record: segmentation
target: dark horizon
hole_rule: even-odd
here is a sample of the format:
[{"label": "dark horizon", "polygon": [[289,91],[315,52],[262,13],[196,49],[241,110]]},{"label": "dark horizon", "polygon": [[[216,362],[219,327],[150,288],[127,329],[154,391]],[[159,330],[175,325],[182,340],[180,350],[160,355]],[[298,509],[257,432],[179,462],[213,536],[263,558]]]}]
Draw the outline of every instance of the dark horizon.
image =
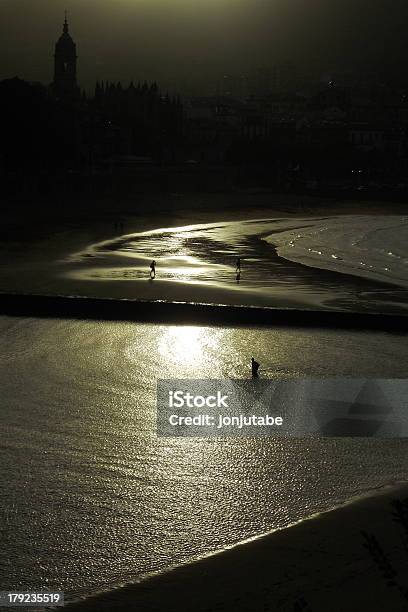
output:
[{"label": "dark horizon", "polygon": [[153,2],[125,0],[113,3],[89,1],[85,5],[76,0],[70,2],[39,0],[34,4],[25,0],[5,0],[1,5],[0,38],[3,50],[0,61],[0,80],[17,76],[26,80],[50,83],[52,78],[54,44],[61,33],[65,9],[67,9],[71,33],[78,47],[79,84],[85,90],[92,91],[97,80],[121,81],[125,84],[131,81],[158,81],[163,88],[184,93],[213,93],[224,73],[236,77],[254,74],[257,70],[292,65],[301,73],[319,79],[334,78],[345,73],[360,78],[374,74],[379,82],[387,79],[405,87],[405,26],[408,19],[408,5],[400,0],[393,2],[393,12],[384,0],[328,3],[318,0],[303,5],[297,0],[258,1],[256,8],[250,0],[227,0],[198,4],[180,0],[171,3],[160,0]]},{"label": "dark horizon", "polygon": [[[8,0],[2,6],[9,28],[2,42],[11,52],[0,60],[0,108],[4,126],[1,150],[4,190],[13,198],[25,193],[53,195],[65,178],[76,194],[110,190],[129,195],[132,190],[169,192],[226,189],[260,186],[291,192],[366,197],[404,197],[408,190],[408,99],[402,57],[401,25],[407,9],[392,13],[378,0],[369,13],[361,2],[353,7],[313,0],[306,8],[296,1],[259,2],[253,11],[246,0],[201,4],[195,10],[184,0],[166,6],[163,0],[150,4],[122,0],[114,9],[102,0],[100,8],[91,0],[85,8],[72,1],[66,22],[62,0],[50,9],[50,1],[39,0],[34,10],[23,0],[17,0],[12,9]],[[13,180],[16,172],[34,177],[29,185]],[[15,45],[17,28],[24,45]],[[291,52],[293,62],[279,60]],[[398,17],[400,26],[395,31],[390,29]],[[32,25],[46,23],[43,30]],[[129,184],[125,185],[123,175],[129,176]]]}]

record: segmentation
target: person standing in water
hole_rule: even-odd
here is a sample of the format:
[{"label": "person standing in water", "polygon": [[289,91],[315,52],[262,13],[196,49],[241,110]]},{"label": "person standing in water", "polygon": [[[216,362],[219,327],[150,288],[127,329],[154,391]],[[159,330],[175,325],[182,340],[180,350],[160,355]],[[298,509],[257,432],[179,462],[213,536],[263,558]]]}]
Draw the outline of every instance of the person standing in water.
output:
[{"label": "person standing in water", "polygon": [[156,262],[157,261],[153,260],[150,265],[150,279],[154,279],[156,275]]},{"label": "person standing in water", "polygon": [[258,376],[258,372],[260,365],[254,358],[253,356],[251,359],[251,361],[252,377],[255,378],[259,377]]}]

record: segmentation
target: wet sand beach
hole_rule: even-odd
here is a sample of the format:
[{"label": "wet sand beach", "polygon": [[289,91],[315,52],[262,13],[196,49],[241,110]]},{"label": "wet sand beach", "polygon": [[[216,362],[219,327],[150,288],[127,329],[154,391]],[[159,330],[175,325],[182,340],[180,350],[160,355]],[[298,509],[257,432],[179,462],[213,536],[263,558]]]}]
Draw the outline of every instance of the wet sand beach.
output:
[{"label": "wet sand beach", "polygon": [[[254,197],[251,207],[234,209],[230,206],[221,214],[214,209],[204,210],[196,204],[189,210],[184,209],[185,198],[179,202],[180,210],[154,210],[154,215],[148,219],[146,214],[110,219],[96,217],[93,225],[84,220],[83,225],[60,231],[46,241],[32,241],[3,251],[3,264],[0,270],[0,285],[3,291],[118,298],[261,306],[340,310],[350,311],[403,313],[407,308],[407,289],[390,283],[303,264],[278,255],[272,237],[292,228],[310,225],[311,219],[350,212],[350,207],[332,207],[326,212],[322,204],[314,209],[285,202],[284,198],[272,208],[265,206],[265,198]],[[157,274],[154,282],[149,279],[149,264],[155,257],[157,261]],[[238,279],[235,271],[236,257],[242,257],[242,271]],[[373,207],[374,211],[384,214],[386,209]],[[268,242],[262,238],[271,234]],[[255,231],[254,222],[260,226]],[[243,202],[238,199],[237,206]]]}]

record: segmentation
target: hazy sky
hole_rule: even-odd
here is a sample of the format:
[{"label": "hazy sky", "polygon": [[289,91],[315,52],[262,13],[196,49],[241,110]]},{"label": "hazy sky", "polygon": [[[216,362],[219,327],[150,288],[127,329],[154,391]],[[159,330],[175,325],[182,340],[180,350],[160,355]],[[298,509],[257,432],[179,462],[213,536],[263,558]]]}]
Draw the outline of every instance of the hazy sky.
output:
[{"label": "hazy sky", "polygon": [[298,64],[317,66],[325,71],[335,67],[363,66],[370,70],[376,67],[388,69],[390,65],[405,72],[408,41],[408,0],[0,0],[0,79],[17,75],[23,78],[48,82],[52,79],[52,61],[53,47],[61,31],[65,7],[68,11],[71,33],[78,46],[80,85],[89,88],[97,79],[122,80],[156,79],[168,86],[173,82],[176,87],[188,82],[212,82],[223,72],[246,72],[257,67],[288,61]]}]

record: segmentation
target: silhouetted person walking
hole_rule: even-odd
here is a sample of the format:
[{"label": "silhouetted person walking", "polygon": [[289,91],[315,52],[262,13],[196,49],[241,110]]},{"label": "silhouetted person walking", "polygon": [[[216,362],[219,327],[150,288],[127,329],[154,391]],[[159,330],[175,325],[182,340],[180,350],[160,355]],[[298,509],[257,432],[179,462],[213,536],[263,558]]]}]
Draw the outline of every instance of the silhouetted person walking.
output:
[{"label": "silhouetted person walking", "polygon": [[254,378],[258,377],[258,372],[260,365],[252,356],[251,361],[252,377]]},{"label": "silhouetted person walking", "polygon": [[236,265],[236,271],[237,275],[239,274],[240,276],[241,272],[241,259],[239,258],[237,258]]},{"label": "silhouetted person walking", "polygon": [[156,262],[157,261],[153,260],[150,265],[150,278],[153,279],[155,278],[156,274]]}]

